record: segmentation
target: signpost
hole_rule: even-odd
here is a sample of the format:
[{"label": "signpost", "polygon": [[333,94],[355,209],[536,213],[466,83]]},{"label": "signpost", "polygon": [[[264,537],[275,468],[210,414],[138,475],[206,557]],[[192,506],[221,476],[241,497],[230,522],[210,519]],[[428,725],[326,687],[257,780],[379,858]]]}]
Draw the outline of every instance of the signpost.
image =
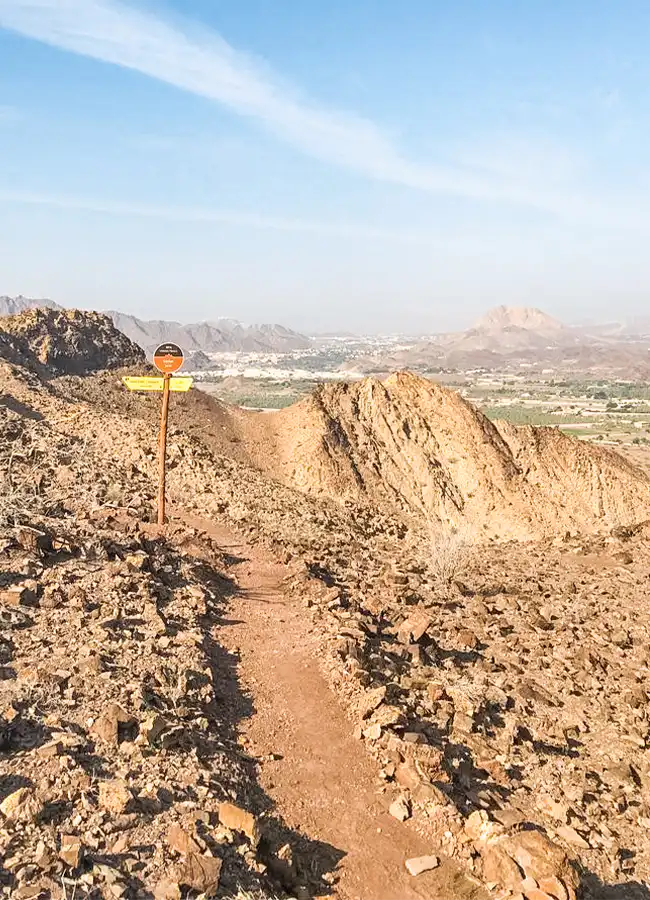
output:
[{"label": "signpost", "polygon": [[165,520],[166,449],[169,400],[170,392],[184,392],[190,389],[193,381],[192,377],[178,377],[172,378],[172,374],[180,369],[184,360],[183,350],[176,344],[169,341],[156,347],[153,357],[154,364],[163,376],[147,376],[137,377],[127,376],[122,379],[128,390],[162,392],[161,420],[159,442],[159,482],[157,516],[158,525],[164,525]]},{"label": "signpost", "polygon": [[[154,376],[125,376],[121,378],[127,388],[132,391],[145,391],[162,392],[164,387],[164,377]],[[193,378],[188,376],[177,376],[169,379],[169,388],[170,392],[187,392],[191,387],[193,383]]]}]

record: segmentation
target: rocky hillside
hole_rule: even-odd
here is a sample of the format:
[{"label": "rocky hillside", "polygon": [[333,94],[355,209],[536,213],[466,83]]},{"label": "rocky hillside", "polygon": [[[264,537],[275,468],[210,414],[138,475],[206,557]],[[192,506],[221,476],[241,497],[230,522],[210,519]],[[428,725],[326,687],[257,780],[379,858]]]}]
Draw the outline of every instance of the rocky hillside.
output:
[{"label": "rocky hillside", "polygon": [[144,354],[140,348],[115,328],[108,317],[98,313],[75,310],[59,310],[47,308],[37,308],[12,316],[0,318],[0,353],[4,353],[9,362],[16,362],[34,360],[53,374],[82,374],[95,371],[145,364]]},{"label": "rocky hillside", "polygon": [[[238,660],[223,650],[222,635],[233,624],[227,596],[242,589],[229,578],[233,557],[190,526],[188,512],[236,530],[286,563],[286,605],[305,618],[322,644],[318,658],[356,725],[356,735],[379,762],[375,806],[427,837],[433,852],[457,857],[474,877],[479,898],[573,899],[579,882],[582,898],[644,898],[650,875],[650,780],[648,698],[648,528],[618,528],[598,538],[584,533],[608,518],[639,517],[629,493],[647,496],[645,479],[613,454],[599,454],[547,431],[497,429],[456,395],[409,375],[324,390],[285,415],[236,418],[211,404],[175,395],[171,408],[168,489],[178,521],[161,532],[150,526],[156,488],[157,401],[125,392],[113,375],[58,377],[43,385],[32,370],[0,361],[0,855],[0,878],[10,896],[168,898],[269,887],[269,874],[293,897],[337,895],[334,857],[324,883],[314,868],[313,822],[296,805],[287,828],[254,778],[260,765],[292,767],[293,759],[253,759],[239,743],[241,716],[254,716],[249,695],[237,698]],[[571,508],[584,492],[586,505],[554,516],[584,518],[579,537],[557,536],[538,544],[469,541],[464,545],[428,542],[410,519],[385,512],[423,502],[424,489],[439,515],[483,515],[491,503],[491,521],[519,527],[527,510],[534,524],[551,506]],[[384,478],[381,507],[329,498],[375,497]],[[342,820],[360,796],[339,796]],[[298,466],[306,493],[279,483],[295,477]],[[229,446],[258,460],[257,469],[237,459]],[[460,896],[457,891],[423,893],[414,875],[418,896]],[[619,490],[625,509],[611,511],[613,490]],[[318,791],[337,790],[334,776],[317,784]],[[560,467],[562,480],[551,497],[549,483]],[[289,710],[273,724],[281,730],[293,716]],[[283,622],[284,603],[267,611]],[[314,757],[324,738],[314,726]],[[252,594],[250,607],[266,605]]]},{"label": "rocky hillside", "polygon": [[497,426],[456,393],[410,373],[397,373],[383,382],[370,378],[354,384],[323,386],[311,397],[284,411],[255,418],[246,437],[254,462],[288,484],[310,494],[363,501],[424,516],[434,525],[468,529],[476,534],[495,537],[529,537],[563,529],[593,529],[646,519],[650,513],[650,479],[615,453],[588,445],[552,429]]}]

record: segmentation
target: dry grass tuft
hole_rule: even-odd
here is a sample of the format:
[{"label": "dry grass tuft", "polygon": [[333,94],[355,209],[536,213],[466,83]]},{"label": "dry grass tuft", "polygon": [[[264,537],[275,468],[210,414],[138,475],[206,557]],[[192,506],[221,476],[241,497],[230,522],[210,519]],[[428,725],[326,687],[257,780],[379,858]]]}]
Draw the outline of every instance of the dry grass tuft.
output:
[{"label": "dry grass tuft", "polygon": [[467,531],[456,529],[444,533],[430,525],[429,534],[429,568],[433,576],[446,584],[450,584],[463,570],[467,564],[471,543]]}]

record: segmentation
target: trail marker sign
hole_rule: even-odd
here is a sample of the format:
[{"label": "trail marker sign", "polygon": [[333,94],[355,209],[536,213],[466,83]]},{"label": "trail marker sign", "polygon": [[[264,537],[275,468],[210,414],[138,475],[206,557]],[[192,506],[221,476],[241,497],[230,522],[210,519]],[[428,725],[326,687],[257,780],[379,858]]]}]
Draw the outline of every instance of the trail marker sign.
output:
[{"label": "trail marker sign", "polygon": [[122,381],[129,390],[136,391],[162,391],[161,419],[159,439],[159,483],[157,513],[157,519],[158,525],[165,525],[166,448],[169,401],[170,392],[188,391],[191,387],[193,379],[189,377],[172,377],[172,373],[178,371],[183,364],[184,356],[182,349],[176,344],[172,342],[167,342],[158,346],[154,352],[153,361],[157,369],[161,372],[162,376],[123,377]]},{"label": "trail marker sign", "polygon": [[176,344],[172,342],[166,342],[158,346],[154,352],[153,361],[156,368],[164,374],[170,374],[179,370],[183,364],[184,356],[182,349]]},{"label": "trail marker sign", "polygon": [[[164,376],[123,376],[122,380],[126,387],[131,391],[149,391],[162,392],[164,388]],[[187,392],[192,386],[193,382],[193,378],[189,376],[175,376],[169,379],[169,388],[171,392]]]}]

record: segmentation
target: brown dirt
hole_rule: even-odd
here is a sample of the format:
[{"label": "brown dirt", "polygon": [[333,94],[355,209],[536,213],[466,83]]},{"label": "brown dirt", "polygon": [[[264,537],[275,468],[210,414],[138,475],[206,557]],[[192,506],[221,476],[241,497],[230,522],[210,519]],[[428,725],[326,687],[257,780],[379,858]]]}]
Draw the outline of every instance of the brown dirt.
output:
[{"label": "brown dirt", "polygon": [[[187,524],[206,530],[224,552],[240,560],[231,570],[240,588],[229,604],[229,628],[219,630],[221,643],[240,656],[239,678],[253,700],[254,714],[241,725],[241,736],[250,755],[263,760],[259,782],[288,826],[342,852],[334,895],[345,900],[395,900],[477,898],[487,896],[453,861],[442,856],[411,828],[388,815],[388,802],[381,794],[375,767],[360,742],[352,737],[352,727],[317,666],[318,639],[301,603],[288,599],[283,583],[291,571],[260,548],[250,546],[228,529],[191,517]],[[434,853],[442,860],[439,868],[413,879],[404,868],[405,859]]]}]

